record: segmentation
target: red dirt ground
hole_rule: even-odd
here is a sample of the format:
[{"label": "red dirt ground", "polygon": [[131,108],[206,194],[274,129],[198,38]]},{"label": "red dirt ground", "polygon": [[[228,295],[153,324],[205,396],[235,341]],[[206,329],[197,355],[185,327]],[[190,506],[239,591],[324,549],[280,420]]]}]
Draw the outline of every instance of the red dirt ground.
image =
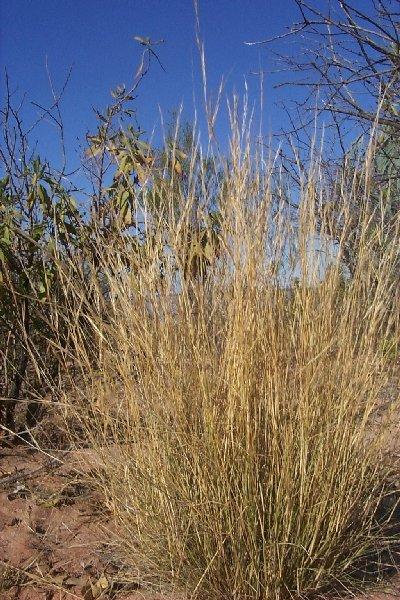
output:
[{"label": "red dirt ground", "polygon": [[[76,471],[77,457],[75,453],[65,454],[62,465],[51,464],[48,457],[37,451],[19,445],[11,447],[0,447],[0,600],[66,600],[72,598],[91,600],[99,598],[114,598],[118,600],[137,600],[141,598],[153,599],[157,598],[139,589],[133,591],[134,584],[123,581],[123,573],[118,562],[113,560],[109,550],[101,541],[105,528],[110,522],[110,517],[101,505],[101,500],[82,479]],[[27,473],[34,475],[30,478],[24,477]]]}]

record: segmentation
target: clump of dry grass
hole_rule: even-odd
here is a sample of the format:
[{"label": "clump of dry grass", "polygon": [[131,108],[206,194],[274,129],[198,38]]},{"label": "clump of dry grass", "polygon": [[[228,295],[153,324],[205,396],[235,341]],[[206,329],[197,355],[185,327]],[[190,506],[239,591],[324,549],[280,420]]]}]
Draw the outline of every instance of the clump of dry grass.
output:
[{"label": "clump of dry grass", "polygon": [[155,213],[149,206],[143,211],[154,237],[139,250],[101,247],[101,280],[77,264],[71,266],[72,278],[64,271],[65,287],[71,297],[70,345],[80,372],[75,381],[75,390],[64,398],[85,430],[85,439],[97,451],[104,497],[119,522],[118,545],[125,558],[138,570],[140,582],[174,588],[192,596],[212,598],[281,598],[325,590],[332,582],[350,586],[362,558],[391,546],[382,523],[377,522],[377,507],[386,492],[392,465],[382,459],[385,431],[374,429],[371,416],[388,377],[387,358],[381,342],[396,327],[393,303],[399,235],[398,223],[389,231],[368,201],[368,164],[364,168],[365,187],[344,185],[340,198],[342,223],[354,226],[351,206],[354,201],[364,208],[359,212],[356,270],[344,285],[340,263],[345,234],[333,248],[327,235],[332,225],[328,213],[319,210],[324,192],[323,175],[317,165],[310,169],[308,182],[299,191],[299,217],[295,224],[284,193],[284,182],[275,177],[276,167],[251,154],[249,139],[235,127],[220,200],[220,230],[207,247],[207,261],[193,263],[193,221],[207,223],[207,213],[190,185],[185,195],[172,183],[164,205]]}]

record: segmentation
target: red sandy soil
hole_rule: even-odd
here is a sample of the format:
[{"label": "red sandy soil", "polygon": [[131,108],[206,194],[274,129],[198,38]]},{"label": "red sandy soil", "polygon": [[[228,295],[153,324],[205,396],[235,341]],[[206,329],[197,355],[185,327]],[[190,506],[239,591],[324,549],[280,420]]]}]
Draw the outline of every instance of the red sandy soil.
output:
[{"label": "red sandy soil", "polygon": [[104,538],[104,529],[111,523],[110,516],[101,505],[101,500],[77,472],[77,455],[73,453],[64,455],[61,466],[38,451],[19,445],[10,447],[0,446],[0,600],[66,600],[72,598],[94,600],[98,598],[122,600],[155,599],[156,595],[150,595],[124,580],[120,565],[110,554],[110,549],[100,541]]}]

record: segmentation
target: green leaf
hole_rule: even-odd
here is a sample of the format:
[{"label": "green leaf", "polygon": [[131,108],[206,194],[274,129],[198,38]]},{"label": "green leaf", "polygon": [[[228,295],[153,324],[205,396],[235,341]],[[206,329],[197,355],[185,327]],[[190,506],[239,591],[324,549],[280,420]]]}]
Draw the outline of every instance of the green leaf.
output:
[{"label": "green leaf", "polygon": [[124,190],[120,195],[118,199],[118,201],[120,209],[122,209],[128,204],[130,196],[130,192],[128,190]]},{"label": "green leaf", "polygon": [[27,203],[28,207],[30,210],[33,208],[35,201],[35,195],[34,190],[31,190],[28,195],[27,199]]},{"label": "green leaf", "polygon": [[38,296],[40,300],[44,300],[46,298],[47,292],[46,282],[42,280],[42,281],[39,282],[37,289]]},{"label": "green leaf", "polygon": [[40,223],[35,225],[32,229],[30,234],[32,238],[36,241],[38,241],[43,235],[45,231],[45,225],[44,223]]},{"label": "green leaf", "polygon": [[77,208],[77,201],[72,196],[68,196],[67,201],[71,208],[72,207],[75,211]]},{"label": "green leaf", "polygon": [[144,184],[147,179],[147,174],[140,162],[135,162],[135,164],[134,166],[136,174],[140,184]]},{"label": "green leaf", "polygon": [[39,175],[41,171],[41,164],[40,157],[38,156],[33,160],[32,164],[34,172],[37,175]]},{"label": "green leaf", "polygon": [[118,172],[122,173],[127,175],[131,173],[133,169],[133,166],[131,160],[129,156],[125,154],[123,156],[119,162],[118,168]]},{"label": "green leaf", "polygon": [[51,201],[49,196],[45,187],[41,185],[39,185],[37,189],[37,191],[41,207],[44,212],[47,211],[48,213],[51,209]]},{"label": "green leaf", "polygon": [[122,211],[122,215],[123,221],[125,225],[131,225],[133,221],[132,211],[130,206],[128,204]]},{"label": "green leaf", "polygon": [[2,193],[7,186],[8,186],[9,182],[9,177],[8,175],[1,179],[0,180],[0,190]]},{"label": "green leaf", "polygon": [[0,242],[7,246],[11,245],[11,232],[10,227],[5,222],[0,229]]}]

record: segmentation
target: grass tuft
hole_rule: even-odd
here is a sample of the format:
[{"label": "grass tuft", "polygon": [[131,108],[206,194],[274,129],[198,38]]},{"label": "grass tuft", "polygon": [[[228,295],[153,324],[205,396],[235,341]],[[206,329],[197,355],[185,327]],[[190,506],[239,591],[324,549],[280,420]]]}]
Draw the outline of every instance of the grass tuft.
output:
[{"label": "grass tuft", "polygon": [[[371,208],[367,184],[361,194],[359,180],[368,181],[369,163],[362,167],[356,184],[346,172],[335,210],[341,216],[342,234],[334,245],[330,240],[332,225],[324,198],[326,184],[321,165],[313,165],[295,200],[299,206],[296,221],[277,164],[265,163],[251,151],[249,139],[234,126],[229,161],[214,168],[224,170],[224,185],[219,196],[218,234],[212,237],[208,207],[199,203],[198,188],[206,198],[211,183],[200,170],[190,174],[197,185],[163,187],[163,205],[144,207],[145,226],[153,232],[152,240],[134,251],[128,244],[111,249],[99,237],[99,262],[95,269],[79,261],[63,269],[65,296],[71,298],[69,347],[75,367],[65,399],[98,459],[97,480],[119,524],[117,539],[122,556],[136,568],[142,585],[178,590],[191,597],[243,599],[284,598],[324,592],[333,588],[352,589],[380,570],[398,542],[398,533],[391,525],[397,504],[390,487],[396,467],[385,455],[389,417],[378,424],[374,415],[390,376],[398,324],[395,304],[398,266],[399,222],[384,228],[379,201]],[[349,230],[358,232],[354,244],[357,258],[353,274],[343,274],[342,261]],[[191,245],[200,222],[208,233],[207,244]],[[390,509],[382,512],[383,502],[390,493]],[[207,250],[206,258],[195,255],[199,246]],[[357,224],[350,208],[357,202]]]}]

